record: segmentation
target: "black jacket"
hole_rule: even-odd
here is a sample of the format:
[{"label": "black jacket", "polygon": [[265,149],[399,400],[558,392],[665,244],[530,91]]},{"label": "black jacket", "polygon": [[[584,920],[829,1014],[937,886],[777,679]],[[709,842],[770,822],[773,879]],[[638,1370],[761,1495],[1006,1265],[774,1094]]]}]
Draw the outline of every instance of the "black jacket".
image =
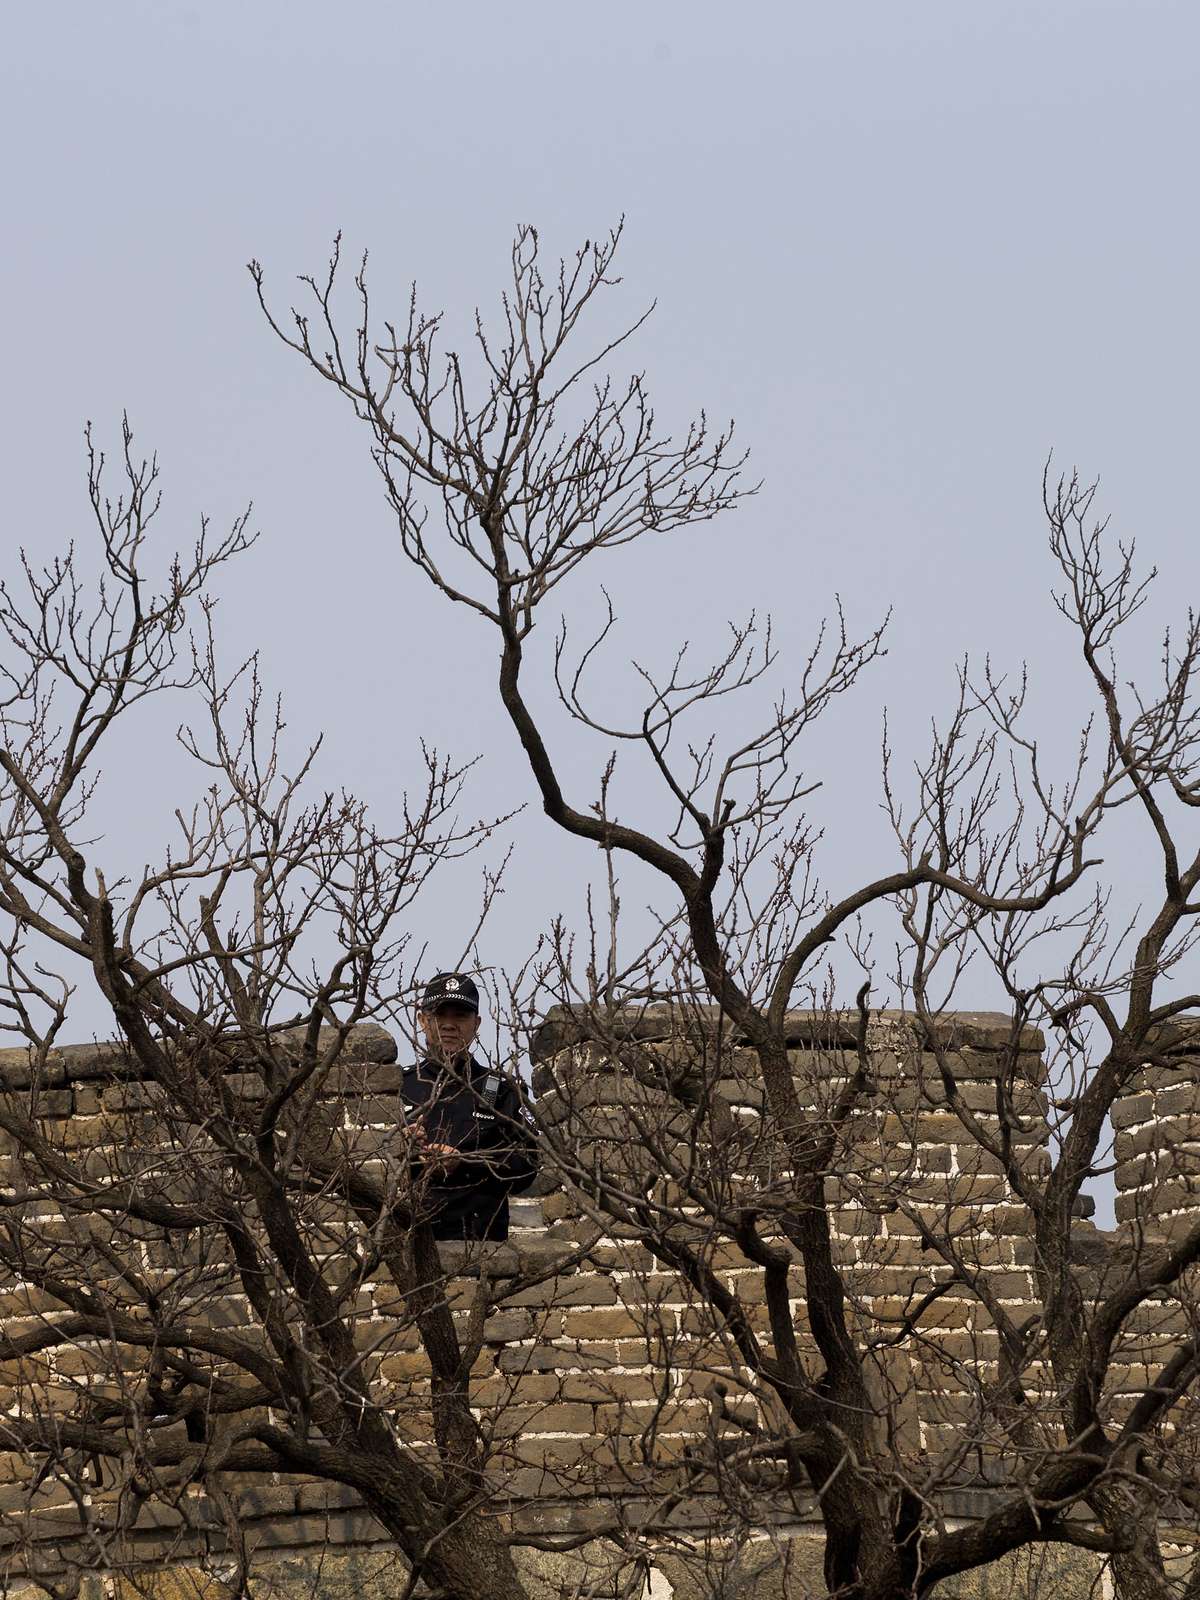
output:
[{"label": "black jacket", "polygon": [[504,1240],[508,1233],[508,1195],[528,1188],[537,1170],[534,1134],[525,1119],[518,1091],[513,1083],[470,1058],[469,1070],[450,1069],[430,1059],[405,1070],[401,1092],[410,1121],[420,1117],[427,1139],[451,1145],[462,1152],[462,1160],[448,1176],[423,1178],[417,1183],[418,1213],[430,1221],[435,1238]]}]

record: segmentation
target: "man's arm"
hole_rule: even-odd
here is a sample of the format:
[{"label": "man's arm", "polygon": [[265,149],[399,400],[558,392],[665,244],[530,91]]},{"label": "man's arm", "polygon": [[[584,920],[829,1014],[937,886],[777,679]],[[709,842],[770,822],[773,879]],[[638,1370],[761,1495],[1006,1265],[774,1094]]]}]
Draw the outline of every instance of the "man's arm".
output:
[{"label": "man's arm", "polygon": [[[409,1141],[413,1159],[436,1179],[445,1178],[459,1166],[462,1158],[458,1147],[446,1141],[435,1102],[428,1086],[414,1073],[406,1072],[402,1083],[401,1098],[404,1116],[404,1133]],[[429,1127],[431,1110],[433,1114],[434,1128]]]}]

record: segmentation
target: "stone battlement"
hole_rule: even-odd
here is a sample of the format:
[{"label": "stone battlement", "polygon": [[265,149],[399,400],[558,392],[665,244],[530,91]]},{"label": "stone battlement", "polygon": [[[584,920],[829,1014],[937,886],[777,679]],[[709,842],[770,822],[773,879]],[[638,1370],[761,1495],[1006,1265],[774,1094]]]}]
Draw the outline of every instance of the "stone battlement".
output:
[{"label": "stone battlement", "polygon": [[[715,1094],[726,1109],[729,1173],[753,1173],[757,1193],[769,1193],[775,1169],[756,1057],[706,1009],[655,1006],[624,1017],[619,1041],[576,1012],[553,1012],[533,1039],[533,1091],[549,1145],[571,1151],[565,1182],[551,1160],[530,1197],[514,1200],[508,1246],[443,1252],[446,1300],[471,1353],[471,1400],[488,1440],[495,1493],[512,1526],[538,1536],[587,1533],[615,1495],[637,1505],[660,1493],[696,1438],[736,1439],[771,1403],[741,1362],[729,1325],[687,1276],[657,1261],[634,1226],[598,1215],[582,1176],[602,1170],[634,1185],[661,1183],[692,1249],[759,1339],[771,1336],[760,1266],[690,1203],[678,1179],[646,1175],[646,1149],[687,1150],[689,1101]],[[865,1047],[872,1088],[838,1132],[827,1197],[853,1332],[868,1351],[872,1382],[897,1461],[912,1468],[952,1452],[973,1418],[974,1388],[996,1370],[999,1344],[987,1297],[1025,1323],[1039,1307],[1030,1217],[997,1161],[946,1104],[946,1071],[980,1129],[998,1129],[997,1082],[1002,1069],[1010,1129],[1022,1168],[1034,1179],[1047,1168],[1052,1131],[1041,1036],[988,1013],[949,1015],[924,1050],[903,1016],[873,1015]],[[172,1204],[195,1203],[193,1174],[214,1158],[202,1118],[186,1116],[113,1045],[59,1049],[35,1065],[25,1050],[0,1050],[0,1100],[11,1112],[0,1155],[10,1234],[29,1263],[26,1277],[9,1267],[0,1289],[6,1357],[0,1364],[0,1411],[11,1418],[109,1416],[124,1405],[186,1451],[205,1438],[199,1419],[170,1419],[144,1398],[171,1378],[148,1344],[127,1336],[138,1322],[199,1321],[254,1344],[260,1321],[219,1230],[205,1236],[88,1209],[86,1185],[136,1185]],[[85,1550],[123,1517],[126,1543],[146,1561],[219,1564],[230,1538],[230,1507],[254,1544],[279,1556],[334,1545],[382,1550],[386,1542],[354,1493],[296,1474],[230,1480],[223,1505],[198,1481],[142,1486],[132,1515],[121,1474],[79,1448],[65,1469],[38,1477],[40,1457],[10,1432],[0,1459],[0,1548],[18,1576],[37,1550],[45,1563]],[[1169,1066],[1149,1069],[1115,1108],[1119,1227],[1108,1234],[1077,1217],[1073,1248],[1098,1290],[1136,1236],[1170,1237],[1200,1216],[1200,1051],[1192,1028],[1180,1027]],[[319,1089],[320,1135],[347,1167],[387,1174],[402,1116],[396,1042],[380,1028],[361,1027]],[[386,1277],[363,1270],[355,1289],[355,1339],[375,1398],[414,1449],[431,1448],[429,1370],[413,1312]],[[857,1017],[789,1014],[789,1069],[805,1109],[828,1110],[861,1062]],[[66,1323],[75,1308],[56,1291],[56,1275],[89,1263],[100,1299],[119,1312],[107,1339],[90,1330],[36,1349],[38,1329]],[[1180,1320],[1176,1300],[1148,1300],[1118,1350],[1132,1396]],[[994,1472],[981,1445],[939,1496],[943,1515],[972,1518],[987,1509]],[[350,1238],[344,1203],[331,1190],[307,1202],[303,1222],[317,1259],[330,1263]],[[231,1057],[223,1072],[225,1115],[263,1102],[263,1083],[251,1064]],[[985,1294],[955,1283],[929,1245],[928,1229],[946,1229]],[[813,1505],[795,1492],[782,1501],[763,1496],[762,1517],[803,1528]],[[801,1270],[789,1269],[789,1305],[804,1347],[807,1314]],[[228,1376],[217,1351],[212,1382]]]}]

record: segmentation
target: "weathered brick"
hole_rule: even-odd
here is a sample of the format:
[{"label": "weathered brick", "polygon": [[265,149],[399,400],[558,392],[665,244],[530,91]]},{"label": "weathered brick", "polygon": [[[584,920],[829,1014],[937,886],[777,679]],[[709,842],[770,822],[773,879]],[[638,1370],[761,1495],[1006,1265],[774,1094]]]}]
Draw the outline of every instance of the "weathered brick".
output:
[{"label": "weathered brick", "polygon": [[100,1105],[105,1112],[119,1113],[132,1109],[161,1109],[167,1102],[166,1092],[161,1085],[155,1082],[126,1081],[104,1087],[99,1093]]},{"label": "weathered brick", "polygon": [[618,1298],[626,1305],[677,1305],[687,1303],[695,1298],[695,1292],[689,1285],[673,1274],[658,1271],[636,1272],[621,1279],[617,1287]]},{"label": "weathered brick", "polygon": [[258,1518],[292,1512],[296,1504],[296,1492],[292,1487],[265,1485],[242,1490],[238,1496],[238,1511],[243,1518]]},{"label": "weathered brick", "polygon": [[385,1381],[403,1383],[411,1379],[428,1376],[430,1368],[428,1359],[423,1350],[404,1350],[389,1354],[381,1358],[378,1369],[380,1377]]},{"label": "weathered brick", "polygon": [[541,1329],[544,1319],[536,1316],[531,1308],[513,1308],[496,1311],[484,1322],[483,1335],[486,1343],[511,1343],[531,1338]]},{"label": "weathered brick", "polygon": [[1126,1318],[1122,1326],[1122,1337],[1119,1348],[1123,1354],[1134,1347],[1137,1336],[1153,1335],[1159,1337],[1178,1338],[1196,1331],[1196,1312],[1174,1300],[1159,1301],[1147,1300],[1133,1310]]},{"label": "weathered brick", "polygon": [[597,1455],[603,1442],[590,1435],[583,1437],[557,1437],[541,1435],[526,1435],[506,1443],[504,1455],[528,1465],[576,1465]]},{"label": "weathered brick", "polygon": [[[634,1436],[646,1434],[701,1433],[712,1416],[712,1406],[701,1399],[681,1398],[673,1394],[669,1399],[656,1396],[646,1400],[629,1400],[597,1404],[595,1411],[595,1432],[601,1435],[623,1434]],[[727,1410],[749,1420],[755,1411],[752,1405],[727,1401]]]},{"label": "weathered brick", "polygon": [[1117,1134],[1114,1143],[1114,1152],[1119,1162],[1127,1161],[1132,1157],[1150,1152],[1168,1151],[1175,1145],[1185,1142],[1196,1142],[1200,1150],[1200,1108],[1194,1113],[1184,1114],[1170,1119],[1156,1120]]},{"label": "weathered brick", "polygon": [[943,1354],[947,1359],[971,1363],[980,1362],[986,1364],[996,1362],[999,1354],[999,1334],[987,1324],[967,1329],[946,1327],[930,1328],[928,1337],[936,1343],[923,1343],[921,1359],[933,1359],[935,1352]]},{"label": "weathered brick", "polygon": [[563,1315],[562,1332],[565,1337],[577,1339],[599,1339],[641,1336],[648,1325],[653,1326],[656,1321],[654,1311],[640,1312],[620,1307],[608,1307],[596,1309],[572,1310]]},{"label": "weathered brick", "polygon": [[289,1548],[324,1545],[329,1541],[329,1523],[326,1517],[315,1515],[295,1515],[277,1522],[267,1520],[254,1527],[254,1540],[257,1548]]},{"label": "weathered brick", "polygon": [[595,1429],[595,1408],[590,1404],[560,1400],[556,1397],[552,1404],[514,1404],[500,1408],[490,1425],[497,1439],[509,1439],[525,1434],[563,1433],[592,1434]]},{"label": "weathered brick", "polygon": [[616,1304],[618,1297],[617,1288],[610,1277],[593,1273],[581,1274],[551,1279],[506,1297],[506,1306],[525,1306],[543,1309],[555,1306],[603,1306]]},{"label": "weathered brick", "polygon": [[590,1373],[564,1373],[557,1381],[563,1401],[612,1402],[621,1397],[633,1399],[650,1399],[672,1389],[671,1375],[665,1372],[657,1374],[613,1372],[602,1370]]},{"label": "weathered brick", "polygon": [[1118,1167],[1117,1178],[1118,1187],[1122,1189],[1144,1188],[1158,1194],[1165,1182],[1172,1181],[1192,1190],[1200,1186],[1200,1146],[1169,1139],[1162,1148],[1153,1149],[1127,1159]]},{"label": "weathered brick", "polygon": [[1184,1208],[1194,1211],[1200,1204],[1200,1165],[1190,1171],[1171,1165],[1158,1172],[1151,1165],[1139,1174],[1143,1181],[1128,1194],[1117,1196],[1117,1202],[1124,1200],[1137,1200],[1142,1215],[1159,1214]]},{"label": "weathered brick", "polygon": [[471,1386],[471,1403],[482,1410],[503,1408],[516,1404],[549,1402],[560,1396],[565,1400],[582,1396],[567,1394],[565,1386],[578,1380],[571,1378],[560,1379],[553,1372],[499,1372],[487,1377]]},{"label": "weathered brick", "polygon": [[1192,1089],[1200,1101],[1200,1064],[1196,1057],[1184,1055],[1174,1059],[1141,1066],[1129,1086],[1136,1091],[1160,1092],[1181,1086]]},{"label": "weathered brick", "polygon": [[1125,1222],[1140,1218],[1148,1224],[1160,1225],[1174,1211],[1193,1213],[1200,1209],[1200,1180],[1174,1178],[1160,1180],[1146,1187],[1117,1195],[1115,1210],[1118,1221]]},{"label": "weathered brick", "polygon": [[118,1133],[112,1117],[102,1116],[73,1118],[59,1125],[52,1136],[54,1142],[67,1150],[94,1150],[105,1145],[111,1145]]},{"label": "weathered brick", "polygon": [[604,1370],[617,1363],[615,1346],[598,1345],[586,1346],[530,1345],[503,1348],[500,1352],[495,1365],[504,1373],[585,1370]]},{"label": "weathered brick", "polygon": [[1114,1103],[1110,1115],[1111,1121],[1115,1129],[1123,1129],[1147,1122],[1155,1116],[1154,1096],[1147,1092],[1140,1092],[1119,1097]]},{"label": "weathered brick", "polygon": [[362,1502],[358,1492],[344,1485],[332,1483],[308,1483],[300,1486],[296,1492],[297,1509],[302,1512],[339,1511],[358,1508]]}]

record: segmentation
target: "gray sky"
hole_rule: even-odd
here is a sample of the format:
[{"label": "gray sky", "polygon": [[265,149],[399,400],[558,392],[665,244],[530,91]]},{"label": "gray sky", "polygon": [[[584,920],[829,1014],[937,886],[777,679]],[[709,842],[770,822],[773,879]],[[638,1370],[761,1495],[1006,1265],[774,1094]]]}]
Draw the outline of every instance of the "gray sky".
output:
[{"label": "gray sky", "polygon": [[[172,527],[187,542],[203,508],[220,524],[252,499],[263,537],[223,606],[222,635],[230,656],[261,646],[267,681],[286,689],[295,734],[327,731],[320,778],[361,792],[387,820],[423,735],[483,759],[471,797],[478,811],[506,810],[529,793],[512,736],[496,714],[492,638],[463,614],[432,604],[400,560],[363,431],[266,333],[243,265],[256,255],[281,300],[296,272],[318,270],[339,227],[352,253],[370,246],[377,303],[401,308],[410,277],[455,317],[495,300],[515,223],[536,222],[552,255],[626,216],[623,306],[660,305],[636,347],[663,418],[734,414],[765,488],[736,518],[611,568],[627,649],[655,662],[755,607],[773,611],[785,660],[797,666],[835,591],[863,627],[894,605],[889,655],[811,749],[825,882],[836,893],[893,864],[878,812],[878,733],[886,702],[901,751],[949,704],[963,651],[1031,667],[1043,737],[1069,745],[1086,696],[1071,637],[1052,609],[1038,493],[1045,455],[1103,477],[1103,506],[1165,574],[1143,640],[1200,589],[1190,468],[1195,454],[1199,227],[1195,198],[1200,13],[1186,0],[781,4],[436,5],[123,2],[20,7],[7,16],[2,88],[8,245],[4,253],[6,542],[45,555],[87,530],[81,428],[89,416],[111,443],[127,406],[142,445],[160,453]],[[519,849],[484,955],[517,958],[558,908],[577,919],[592,856],[550,836],[536,811],[512,830]],[[169,749],[176,712],[141,725],[156,746],[102,796],[110,858],[135,866],[168,832],[184,769]],[[560,733],[581,804],[608,752]],[[1149,848],[1134,831],[1105,867],[1128,897]],[[456,940],[454,896],[427,911],[435,953]],[[630,821],[656,802],[629,783]],[[79,1031],[104,1027],[99,1009],[84,1006]]]}]

